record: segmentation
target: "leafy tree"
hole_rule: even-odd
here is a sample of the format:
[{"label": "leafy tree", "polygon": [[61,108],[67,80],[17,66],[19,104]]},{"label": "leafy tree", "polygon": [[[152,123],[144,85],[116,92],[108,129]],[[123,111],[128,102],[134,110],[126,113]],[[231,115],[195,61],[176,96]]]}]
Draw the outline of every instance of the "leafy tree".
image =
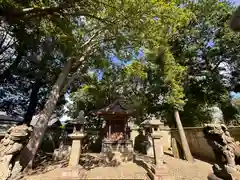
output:
[{"label": "leafy tree", "polygon": [[[62,64],[65,58],[62,52],[66,51],[66,48],[61,45],[64,42],[58,37],[54,37],[52,32],[49,29],[45,28],[46,22],[44,22],[39,19],[28,21],[28,24],[21,23],[15,24],[12,33],[13,39],[16,39],[15,46],[12,54],[10,53],[4,57],[4,63],[0,77],[1,79],[2,93],[4,98],[2,99],[1,108],[14,115],[22,116],[25,112],[24,119],[25,122],[30,123],[31,119],[35,112],[36,106],[39,111],[44,104],[46,96],[49,91],[52,84],[56,77],[60,72]],[[63,31],[58,30],[59,37]],[[57,31],[57,27],[56,25],[55,34]],[[13,93],[18,92],[17,96]]]},{"label": "leafy tree", "polygon": [[[173,0],[170,4],[163,1],[112,1],[93,1],[70,3],[68,14],[63,8],[62,3],[57,3],[56,9],[62,12],[57,15],[59,22],[63,22],[59,16],[64,14],[64,17],[69,17],[72,24],[72,29],[67,34],[67,36],[62,35],[60,38],[66,37],[65,45],[71,44],[72,47],[65,57],[66,63],[51,90],[42,112],[42,116],[37,124],[32,137],[27,147],[32,153],[26,161],[32,160],[37,150],[47,126],[47,122],[55,108],[57,102],[65,84],[69,85],[79,72],[78,70],[88,66],[88,62],[92,59],[96,59],[102,57],[108,58],[114,55],[122,59],[129,59],[131,55],[141,47],[146,46],[150,48],[157,44],[164,43],[167,35],[169,31],[173,31],[187,21],[189,15],[184,8],[178,8]],[[55,33],[54,19],[52,14],[56,13],[55,9],[51,5],[46,8],[43,8],[44,3],[35,8],[32,4],[25,5],[21,4],[18,9],[12,4],[8,4],[7,10],[16,10],[8,16],[6,12],[2,15],[8,23],[18,23],[19,21],[15,13],[24,21],[34,18],[34,12],[49,12],[43,18],[44,25],[50,32]],[[26,6],[34,7],[26,9]],[[79,13],[79,7],[83,10]],[[69,37],[73,37],[69,43]],[[42,15],[37,14],[42,18]]]},{"label": "leafy tree", "polygon": [[[239,50],[238,51],[239,37],[230,30],[228,24],[232,13],[235,9],[229,1],[222,1],[212,0],[208,1],[203,0],[193,3],[186,3],[185,6],[191,9],[195,13],[195,17],[189,24],[188,28],[179,29],[178,33],[173,35],[169,42],[172,46],[171,50],[179,63],[187,67],[187,76],[186,74],[184,89],[187,101],[183,112],[181,112],[183,123],[188,126],[199,125],[210,120],[210,111],[211,107],[216,106],[220,107],[223,111],[224,114],[227,113],[226,107],[231,107],[230,100],[229,91],[233,90],[235,86],[232,79],[236,79],[236,76],[232,75],[234,67],[237,62]],[[225,120],[230,119],[225,116]]]}]

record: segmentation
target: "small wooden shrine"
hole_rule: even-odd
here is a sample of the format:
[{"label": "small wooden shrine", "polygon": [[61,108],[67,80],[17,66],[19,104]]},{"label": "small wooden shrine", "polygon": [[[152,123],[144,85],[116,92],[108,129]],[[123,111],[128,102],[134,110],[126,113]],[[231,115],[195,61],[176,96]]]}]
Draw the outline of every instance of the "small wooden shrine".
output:
[{"label": "small wooden shrine", "polygon": [[121,99],[117,99],[111,104],[104,108],[97,111],[97,115],[104,118],[105,122],[105,127],[103,127],[104,134],[104,138],[102,142],[102,152],[105,152],[109,150],[108,147],[112,150],[121,151],[125,151],[127,146],[132,148],[132,140],[130,140],[130,129],[128,126],[128,120],[131,115],[133,112],[130,107],[125,101]]}]

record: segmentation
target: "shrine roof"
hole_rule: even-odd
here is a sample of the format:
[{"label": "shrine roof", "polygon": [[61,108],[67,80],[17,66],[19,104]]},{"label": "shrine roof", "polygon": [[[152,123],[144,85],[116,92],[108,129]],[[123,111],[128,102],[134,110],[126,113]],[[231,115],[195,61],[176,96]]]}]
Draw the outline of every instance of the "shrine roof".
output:
[{"label": "shrine roof", "polygon": [[116,100],[112,103],[106,107],[101,109],[96,112],[96,114],[100,115],[115,114],[129,115],[133,113],[134,111],[131,105],[124,100],[122,99],[118,99]]}]

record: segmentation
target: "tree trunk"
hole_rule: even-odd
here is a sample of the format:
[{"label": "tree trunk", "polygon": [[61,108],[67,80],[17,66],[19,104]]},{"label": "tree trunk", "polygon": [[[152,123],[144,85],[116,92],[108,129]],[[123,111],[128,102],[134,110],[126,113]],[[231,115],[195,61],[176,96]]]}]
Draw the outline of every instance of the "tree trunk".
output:
[{"label": "tree trunk", "polygon": [[35,112],[38,101],[38,96],[37,96],[42,84],[42,81],[39,79],[37,79],[33,85],[32,88],[31,96],[30,97],[30,101],[26,114],[24,116],[24,123],[28,125],[30,125],[30,123]]},{"label": "tree trunk", "polygon": [[186,137],[182,124],[180,119],[179,112],[180,111],[176,110],[174,112],[176,123],[179,133],[182,146],[185,156],[187,161],[194,162],[194,160],[191,153]]},{"label": "tree trunk", "polygon": [[50,93],[47,101],[45,104],[44,108],[41,113],[40,117],[37,122],[34,128],[31,138],[28,143],[27,145],[22,152],[21,157],[21,163],[24,169],[26,166],[31,167],[32,167],[34,158],[41,143],[48,125],[48,122],[51,116],[54,111],[59,97],[65,81],[71,69],[72,61],[73,60],[69,60],[64,67]]}]

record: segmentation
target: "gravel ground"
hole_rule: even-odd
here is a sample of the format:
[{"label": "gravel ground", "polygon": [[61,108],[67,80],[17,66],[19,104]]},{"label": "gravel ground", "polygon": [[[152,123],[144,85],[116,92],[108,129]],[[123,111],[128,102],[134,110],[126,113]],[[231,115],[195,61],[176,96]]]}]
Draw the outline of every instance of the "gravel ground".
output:
[{"label": "gravel ground", "polygon": [[170,156],[164,156],[164,161],[165,161],[169,171],[170,175],[171,175],[176,178],[174,179],[177,180],[207,180],[207,177],[210,172],[212,172],[212,165],[208,163],[199,160],[195,160],[195,163],[191,163],[184,160],[177,159]]},{"label": "gravel ground", "polygon": [[[82,179],[100,179],[98,180],[107,179],[147,179],[146,172],[142,167],[140,167],[133,163],[126,163],[128,164],[117,166],[119,167],[99,167],[92,169],[88,171],[83,170],[82,174],[81,172]],[[33,175],[22,178],[25,180],[59,180],[63,170],[59,168],[56,169],[43,174]]]},{"label": "gravel ground", "polygon": [[[198,160],[195,161],[195,163],[190,163],[186,161],[177,159],[170,156],[165,155],[164,160],[168,169],[169,173],[173,178],[173,180],[207,180],[207,175],[212,171],[211,164]],[[146,171],[142,168],[133,163],[130,163],[116,167],[99,167],[92,169],[88,171],[83,171],[82,175],[83,179],[146,179]],[[58,168],[42,174],[28,176],[23,178],[25,180],[59,180],[59,176],[60,176],[62,172],[62,168]]]},{"label": "gravel ground", "polygon": [[127,164],[116,167],[101,167],[95,168],[87,172],[87,178],[92,179],[146,179],[146,171],[141,167],[133,163],[127,163]]}]

